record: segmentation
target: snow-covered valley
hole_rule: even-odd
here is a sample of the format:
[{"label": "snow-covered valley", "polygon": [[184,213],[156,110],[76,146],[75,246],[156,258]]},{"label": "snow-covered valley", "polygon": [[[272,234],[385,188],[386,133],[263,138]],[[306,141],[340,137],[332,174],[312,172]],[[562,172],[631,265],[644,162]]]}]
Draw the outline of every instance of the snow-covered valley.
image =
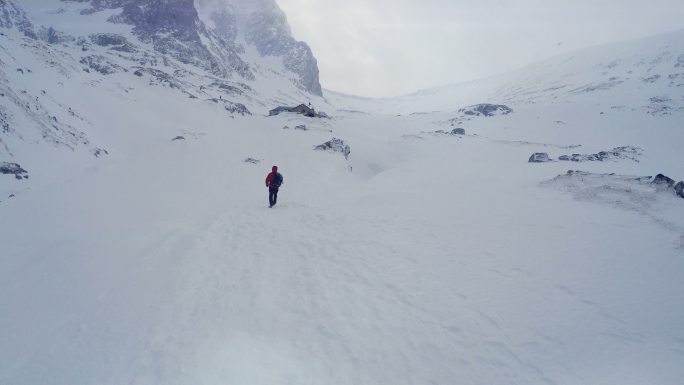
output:
[{"label": "snow-covered valley", "polygon": [[[684,40],[680,32],[631,43],[590,49],[481,82],[449,86],[395,99],[366,99],[325,92],[323,97],[308,94],[272,56],[262,60],[248,46],[244,54],[256,78],[219,81],[206,71],[150,50],[133,35],[125,35],[143,55],[160,55],[156,64],[132,65],[106,47],[88,47],[123,69],[107,74],[83,71],[81,56],[93,56],[76,43],[48,44],[7,26],[0,37],[1,117],[7,128],[0,131],[0,162],[20,164],[29,178],[0,174],[0,384],[628,384],[681,384],[684,370],[684,201],[671,186],[650,183],[658,172],[684,181],[681,157],[684,140]],[[293,113],[267,116],[271,107],[310,102],[332,118],[311,118]],[[286,178],[275,207],[269,210],[264,178],[274,164]],[[637,150],[599,160],[563,161],[560,156],[605,153],[626,146]],[[350,146],[350,155],[313,149],[335,137]],[[533,153],[548,153],[550,162],[528,163]],[[482,107],[481,103],[499,103],[510,109]],[[162,82],[155,69],[175,76]],[[240,103],[250,114],[229,109]]]}]

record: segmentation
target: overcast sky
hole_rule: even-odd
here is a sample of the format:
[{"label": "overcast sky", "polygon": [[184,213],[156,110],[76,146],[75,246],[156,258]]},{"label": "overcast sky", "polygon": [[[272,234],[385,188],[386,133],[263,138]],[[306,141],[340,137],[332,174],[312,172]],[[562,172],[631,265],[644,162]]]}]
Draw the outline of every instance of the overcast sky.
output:
[{"label": "overcast sky", "polygon": [[641,37],[684,28],[684,0],[276,0],[287,16],[295,38],[309,43],[318,60],[323,88],[363,96],[395,96],[438,85],[481,78],[514,69],[550,56],[582,47]]}]

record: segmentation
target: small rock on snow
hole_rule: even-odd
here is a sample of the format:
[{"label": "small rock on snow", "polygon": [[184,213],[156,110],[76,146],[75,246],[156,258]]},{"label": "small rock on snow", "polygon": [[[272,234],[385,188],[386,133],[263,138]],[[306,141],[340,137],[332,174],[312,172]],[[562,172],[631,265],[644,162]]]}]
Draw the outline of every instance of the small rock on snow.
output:
[{"label": "small rock on snow", "polygon": [[551,161],[547,153],[536,153],[532,154],[528,161],[528,162],[535,163],[547,162]]}]

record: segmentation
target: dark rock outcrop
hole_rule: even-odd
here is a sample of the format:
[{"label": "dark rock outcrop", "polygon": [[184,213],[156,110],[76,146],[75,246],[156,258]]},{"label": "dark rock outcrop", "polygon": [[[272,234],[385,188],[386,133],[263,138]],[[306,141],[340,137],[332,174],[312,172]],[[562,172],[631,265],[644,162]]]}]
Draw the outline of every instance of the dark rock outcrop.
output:
[{"label": "dark rock outcrop", "polygon": [[343,140],[335,138],[320,145],[314,147],[315,150],[325,151],[329,151],[342,153],[345,157],[346,160],[350,154],[350,146],[346,144]]},{"label": "dark rock outcrop", "polygon": [[466,133],[464,128],[456,128],[449,132],[453,135],[465,135]]},{"label": "dark rock outcrop", "polygon": [[28,172],[22,168],[19,164],[15,163],[4,162],[0,162],[0,173],[7,175],[14,175],[16,179],[28,179]]}]

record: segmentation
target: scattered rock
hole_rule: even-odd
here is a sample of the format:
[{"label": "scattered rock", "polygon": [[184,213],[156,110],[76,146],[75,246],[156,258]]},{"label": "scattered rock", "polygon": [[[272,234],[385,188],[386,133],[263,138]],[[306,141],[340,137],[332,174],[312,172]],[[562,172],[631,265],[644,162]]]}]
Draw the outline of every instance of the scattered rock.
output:
[{"label": "scattered rock", "polygon": [[463,113],[464,115],[489,117],[499,115],[506,115],[511,113],[514,111],[509,107],[505,105],[490,104],[484,103],[466,107],[459,110],[459,112]]},{"label": "scattered rock", "polygon": [[465,135],[465,133],[466,133],[464,128],[456,128],[451,131],[452,136],[453,135]]},{"label": "scattered rock", "polygon": [[672,99],[666,96],[662,96],[660,97],[651,97],[649,100],[650,104],[646,106],[646,112],[651,115],[656,116],[663,116],[670,115],[677,109]]},{"label": "scattered rock", "polygon": [[673,187],[675,183],[676,182],[672,179],[662,174],[657,174],[659,175],[656,175],[652,182],[652,184],[659,185],[665,185],[668,187]]},{"label": "scattered rock", "polygon": [[662,75],[656,74],[649,77],[643,78],[641,80],[646,83],[653,83],[660,79]]},{"label": "scattered rock", "polygon": [[335,138],[320,145],[314,147],[315,150],[327,151],[338,152],[343,153],[347,160],[350,153],[350,146],[346,144],[343,140]]},{"label": "scattered rock", "polygon": [[108,151],[104,149],[99,148],[95,148],[92,152],[94,156],[98,158],[101,156],[105,155],[109,155]]},{"label": "scattered rock", "polygon": [[27,171],[23,169],[20,165],[16,163],[0,162],[0,173],[8,175],[14,175],[18,179],[28,179],[28,175]]},{"label": "scattered rock", "polygon": [[177,136],[175,137],[170,141],[185,140],[185,137],[181,136]]},{"label": "scattered rock", "polygon": [[219,82],[211,84],[214,86],[217,86],[219,90],[229,95],[238,96],[243,95],[244,93],[245,92],[241,89],[235,86],[229,84],[223,83],[217,83]]},{"label": "scattered rock", "polygon": [[224,106],[225,110],[231,113],[236,113],[244,116],[247,115],[252,115],[252,114],[247,108],[244,104],[231,102],[229,101],[224,101]]},{"label": "scattered rock", "polygon": [[620,146],[622,147],[617,147],[609,151],[601,151],[595,154],[581,154],[563,155],[558,158],[561,161],[571,161],[575,162],[594,161],[604,161],[612,159],[629,159],[638,162],[638,158],[642,153],[643,149],[633,146]]},{"label": "scattered rock", "polygon": [[533,154],[532,154],[528,161],[528,162],[535,163],[550,162],[551,160],[548,155],[547,153],[535,153]]},{"label": "scattered rock", "polygon": [[257,159],[256,159],[249,157],[243,161],[246,163],[254,164],[258,164],[262,161]]},{"label": "scattered rock", "polygon": [[304,124],[300,124],[302,125],[298,125],[293,128],[296,130],[301,130],[305,131],[307,130],[307,126]]},{"label": "scattered rock", "polygon": [[108,47],[113,50],[122,52],[133,53],[137,52],[137,51],[134,45],[128,42],[128,40],[123,36],[117,34],[105,33],[97,34],[90,35],[90,39],[92,43],[104,47]]},{"label": "scattered rock", "polygon": [[123,70],[123,68],[118,65],[111,62],[105,57],[100,55],[90,55],[92,56],[83,57],[80,61],[80,63],[88,66],[89,68],[84,69],[86,72],[90,72],[90,68],[91,69],[103,75],[109,75]]}]

